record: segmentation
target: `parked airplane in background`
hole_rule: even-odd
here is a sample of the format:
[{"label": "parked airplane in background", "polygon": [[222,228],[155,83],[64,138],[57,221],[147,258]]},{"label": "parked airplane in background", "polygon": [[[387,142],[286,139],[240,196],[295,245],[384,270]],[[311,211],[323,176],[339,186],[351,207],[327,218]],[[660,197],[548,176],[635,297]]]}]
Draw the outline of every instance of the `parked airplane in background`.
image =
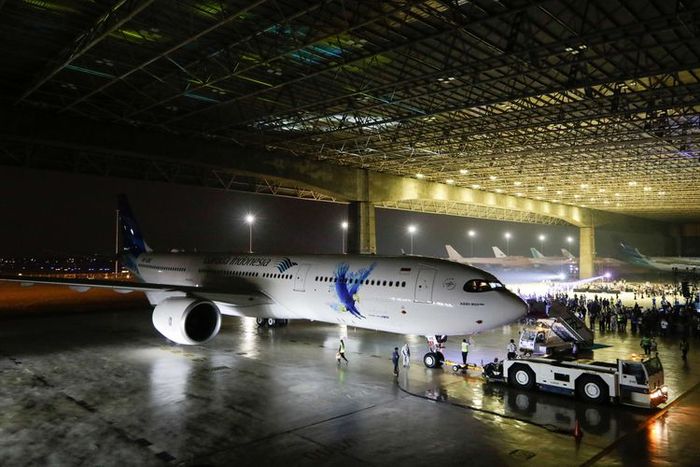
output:
[{"label": "parked airplane in background", "polygon": [[545,256],[535,248],[530,248],[531,253],[532,257],[531,261],[535,264],[539,265],[556,266],[561,266],[567,264],[572,264],[576,263],[575,258],[564,256]]},{"label": "parked airplane in background", "polygon": [[562,255],[568,259],[572,260],[576,260],[576,256],[575,256],[570,252],[566,249],[562,248],[560,251],[562,252]]},{"label": "parked airplane in background", "polygon": [[[306,319],[396,333],[425,335],[430,342],[442,342],[445,335],[468,335],[506,324],[523,316],[527,310],[526,304],[492,275],[479,269],[439,259],[411,256],[389,257],[362,255],[292,255],[288,256],[220,253],[216,254],[153,253],[147,246],[125,197],[119,196],[119,214],[124,247],[123,263],[140,282],[64,279],[33,277],[4,277],[0,279],[29,284],[63,284],[84,292],[92,287],[105,287],[125,292],[142,290],[154,306],[152,323],[162,335],[179,344],[194,345],[205,343],[219,332],[222,315],[254,317],[263,325],[267,320]],[[427,367],[439,366],[444,358],[438,350],[432,350],[423,357]]]},{"label": "parked airplane in background", "polygon": [[505,268],[519,268],[531,266],[532,264],[528,258],[520,256],[507,256],[497,247],[492,247],[495,257],[463,257],[455,248],[450,245],[445,245],[449,260],[462,264],[465,264],[477,267],[478,266],[487,266]]},{"label": "parked airplane in background", "polygon": [[620,243],[622,251],[623,257],[633,264],[639,266],[660,271],[677,272],[682,272],[691,271],[700,272],[700,258],[694,257],[650,257],[643,254],[636,248],[628,244]]}]

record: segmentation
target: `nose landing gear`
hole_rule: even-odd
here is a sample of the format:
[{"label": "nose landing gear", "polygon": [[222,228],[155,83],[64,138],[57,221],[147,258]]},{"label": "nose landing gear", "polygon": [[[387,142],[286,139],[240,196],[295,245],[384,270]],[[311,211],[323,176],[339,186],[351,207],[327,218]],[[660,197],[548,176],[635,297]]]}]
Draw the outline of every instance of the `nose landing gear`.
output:
[{"label": "nose landing gear", "polygon": [[427,337],[429,352],[424,355],[423,360],[424,363],[427,368],[441,368],[445,360],[443,350],[448,336],[425,336]]}]

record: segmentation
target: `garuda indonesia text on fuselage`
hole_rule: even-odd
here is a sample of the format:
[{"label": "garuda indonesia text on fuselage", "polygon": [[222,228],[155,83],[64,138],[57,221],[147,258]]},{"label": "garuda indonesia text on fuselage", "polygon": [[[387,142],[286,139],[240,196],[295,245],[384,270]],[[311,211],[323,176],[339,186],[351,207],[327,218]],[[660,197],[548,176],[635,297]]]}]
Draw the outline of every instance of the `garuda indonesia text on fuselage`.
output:
[{"label": "garuda indonesia text on fuselage", "polygon": [[222,315],[284,319],[307,319],[390,332],[431,336],[472,334],[510,322],[522,316],[527,311],[524,302],[508,290],[492,275],[476,268],[438,259],[412,256],[388,257],[369,255],[290,255],[153,253],[146,245],[124,196],[119,199],[120,224],[124,245],[123,263],[138,278],[136,283],[125,282],[35,278],[3,278],[26,283],[51,283],[85,287],[107,287],[116,289],[144,291],[153,306],[153,323],[156,329],[168,339],[181,344],[201,344],[214,337],[219,331]]}]

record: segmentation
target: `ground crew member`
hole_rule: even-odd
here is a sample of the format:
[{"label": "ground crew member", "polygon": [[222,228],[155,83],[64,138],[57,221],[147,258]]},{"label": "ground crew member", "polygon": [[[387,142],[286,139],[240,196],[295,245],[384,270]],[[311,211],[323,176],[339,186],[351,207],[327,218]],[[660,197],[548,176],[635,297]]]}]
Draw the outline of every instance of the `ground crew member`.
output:
[{"label": "ground crew member", "polygon": [[407,343],[406,343],[402,346],[401,350],[401,354],[403,362],[403,367],[406,368],[410,366],[410,349]]},{"label": "ground crew member", "polygon": [[398,376],[399,372],[398,368],[399,356],[399,351],[398,347],[395,347],[393,352],[392,355],[392,359],[394,375]]},{"label": "ground crew member", "polygon": [[513,339],[511,339],[510,342],[507,347],[507,358],[510,359],[515,359],[516,357],[516,346]]},{"label": "ground crew member", "polygon": [[640,347],[642,347],[644,351],[645,355],[650,355],[651,343],[651,341],[649,337],[645,335],[646,336],[643,336],[640,342]]},{"label": "ground crew member", "polygon": [[340,358],[341,358],[346,361],[346,366],[347,366],[349,362],[345,356],[345,350],[346,352],[345,344],[343,339],[340,339],[340,344],[339,346],[338,353],[340,357],[338,360],[338,364],[340,364]]},{"label": "ground crew member", "polygon": [[462,357],[463,365],[467,365],[467,358],[469,350],[469,344],[467,340],[465,339],[464,338],[461,344],[461,353]]}]

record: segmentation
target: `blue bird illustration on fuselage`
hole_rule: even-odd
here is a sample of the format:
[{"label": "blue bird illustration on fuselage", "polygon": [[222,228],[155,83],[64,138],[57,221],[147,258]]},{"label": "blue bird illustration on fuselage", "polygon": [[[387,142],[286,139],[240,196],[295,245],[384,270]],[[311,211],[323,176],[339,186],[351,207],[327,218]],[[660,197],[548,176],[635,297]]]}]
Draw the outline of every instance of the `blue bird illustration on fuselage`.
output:
[{"label": "blue bird illustration on fuselage", "polygon": [[369,267],[361,269],[356,273],[349,272],[349,265],[346,263],[340,263],[337,267],[335,275],[335,291],[342,305],[339,309],[350,312],[353,316],[364,319],[364,317],[357,308],[357,303],[359,299],[357,295],[360,287],[370,274],[376,265],[376,263],[371,264]]}]

